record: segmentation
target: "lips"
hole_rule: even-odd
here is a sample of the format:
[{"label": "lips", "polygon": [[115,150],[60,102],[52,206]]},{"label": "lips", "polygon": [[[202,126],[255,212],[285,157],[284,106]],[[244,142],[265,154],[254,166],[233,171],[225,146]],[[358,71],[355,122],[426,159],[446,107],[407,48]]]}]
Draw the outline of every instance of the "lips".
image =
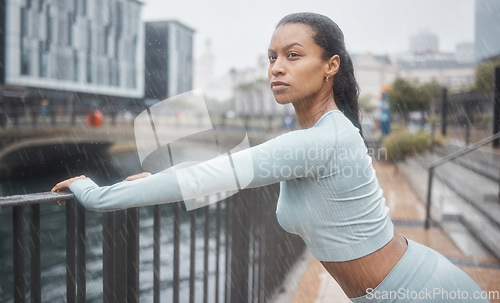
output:
[{"label": "lips", "polygon": [[274,91],[279,91],[288,88],[289,86],[290,85],[285,82],[279,81],[272,81],[271,84],[271,89]]}]

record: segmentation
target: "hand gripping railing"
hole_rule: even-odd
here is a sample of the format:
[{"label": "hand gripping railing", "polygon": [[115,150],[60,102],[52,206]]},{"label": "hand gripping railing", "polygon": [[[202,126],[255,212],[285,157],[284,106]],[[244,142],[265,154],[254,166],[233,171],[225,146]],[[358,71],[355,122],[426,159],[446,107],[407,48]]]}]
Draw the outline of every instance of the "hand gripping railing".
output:
[{"label": "hand gripping railing", "polygon": [[464,155],[474,150],[495,140],[496,139],[500,138],[500,132],[493,135],[475,143],[455,152],[449,154],[433,162],[427,166],[429,174],[428,175],[427,201],[426,218],[425,223],[425,227],[427,230],[430,226],[430,215],[431,203],[432,183],[434,171],[434,168],[443,164],[449,161]]}]

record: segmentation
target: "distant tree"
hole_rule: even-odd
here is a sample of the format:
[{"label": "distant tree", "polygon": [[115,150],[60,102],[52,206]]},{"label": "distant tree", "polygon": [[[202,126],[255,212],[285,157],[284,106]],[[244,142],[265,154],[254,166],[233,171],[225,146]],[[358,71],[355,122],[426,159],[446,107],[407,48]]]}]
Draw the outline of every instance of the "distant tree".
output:
[{"label": "distant tree", "polygon": [[491,62],[483,63],[478,64],[475,71],[475,88],[480,91],[489,92],[493,91],[494,74],[494,70],[496,66],[500,66],[500,59]]},{"label": "distant tree", "polygon": [[423,83],[419,88],[420,91],[425,94],[428,94],[430,98],[436,99],[441,97],[442,95],[443,85],[442,85],[437,81],[435,80],[431,80],[433,81]]},{"label": "distant tree", "polygon": [[432,114],[434,113],[434,112],[436,101],[441,99],[443,91],[444,86],[439,83],[439,82],[435,80],[431,80],[433,81],[427,82],[419,86],[419,91],[426,96],[422,96],[425,100],[425,98],[429,98],[429,108]]},{"label": "distant tree", "polygon": [[406,123],[408,123],[409,117],[409,113],[413,111],[418,111],[422,112],[430,110],[430,105],[432,98],[426,87],[422,88],[413,85],[404,79],[399,78],[394,81],[391,89],[388,93],[388,98],[392,111],[398,112],[404,119]]}]

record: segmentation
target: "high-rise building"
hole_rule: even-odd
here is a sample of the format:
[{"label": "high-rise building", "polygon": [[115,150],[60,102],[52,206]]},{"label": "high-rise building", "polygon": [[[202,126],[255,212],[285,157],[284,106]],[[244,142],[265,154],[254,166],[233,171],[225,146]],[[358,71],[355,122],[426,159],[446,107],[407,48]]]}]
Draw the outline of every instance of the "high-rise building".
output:
[{"label": "high-rise building", "polygon": [[19,114],[8,108],[18,108],[21,103],[36,106],[42,101],[56,106],[60,109],[77,102],[112,103],[143,97],[144,89],[144,33],[140,16],[142,4],[136,0],[37,0],[0,0],[0,93],[7,111],[14,115]]},{"label": "high-rise building", "polygon": [[409,48],[411,53],[416,54],[423,54],[434,53],[438,52],[439,48],[439,41],[438,36],[431,32],[426,30],[423,30],[411,36],[409,42],[410,43]]},{"label": "high-rise building", "polygon": [[383,87],[388,86],[396,79],[398,72],[398,64],[392,56],[388,55],[376,55],[367,53],[369,54],[350,54],[353,62],[356,79],[360,88],[360,96],[374,100],[380,100]]},{"label": "high-rise building", "polygon": [[438,36],[428,31],[422,31],[410,37],[410,48],[408,53],[400,54],[395,57],[399,68],[397,76],[407,80],[416,85],[419,85],[428,82],[435,81],[453,90],[458,90],[468,87],[474,83],[474,70],[475,66],[473,58],[473,51],[471,43],[465,42],[457,44],[455,52],[443,52],[439,50]]},{"label": "high-rise building", "polygon": [[500,1],[496,0],[475,0],[475,56],[477,62],[493,56],[500,55]]},{"label": "high-rise building", "polygon": [[475,61],[474,54],[474,44],[471,42],[464,42],[456,45],[455,52],[455,56],[457,61],[460,62],[468,62],[470,63]]},{"label": "high-rise building", "polygon": [[193,82],[193,40],[194,30],[187,26],[177,21],[154,21],[145,23],[146,33],[145,70],[145,98],[161,100],[166,98],[192,90]]}]

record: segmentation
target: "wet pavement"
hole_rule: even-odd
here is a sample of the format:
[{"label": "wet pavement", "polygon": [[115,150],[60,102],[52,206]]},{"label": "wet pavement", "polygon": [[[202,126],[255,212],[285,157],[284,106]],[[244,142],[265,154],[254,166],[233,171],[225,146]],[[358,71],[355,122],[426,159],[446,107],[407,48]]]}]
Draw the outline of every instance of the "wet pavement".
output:
[{"label": "wet pavement", "polygon": [[[384,195],[397,231],[404,234],[408,238],[432,248],[447,257],[475,280],[484,291],[496,291],[495,297],[500,291],[500,260],[481,249],[464,253],[437,223],[427,230],[424,228],[425,212],[425,205],[407,181],[406,176],[392,164],[387,162],[377,161],[374,165],[380,185],[384,191]],[[312,302],[318,303],[335,302],[351,302],[332,277],[328,274],[319,261],[315,259],[307,252],[304,260],[298,266],[295,273],[296,281],[288,281],[292,288],[289,302],[293,303]],[[490,302],[500,302],[500,300],[491,297]]]}]

